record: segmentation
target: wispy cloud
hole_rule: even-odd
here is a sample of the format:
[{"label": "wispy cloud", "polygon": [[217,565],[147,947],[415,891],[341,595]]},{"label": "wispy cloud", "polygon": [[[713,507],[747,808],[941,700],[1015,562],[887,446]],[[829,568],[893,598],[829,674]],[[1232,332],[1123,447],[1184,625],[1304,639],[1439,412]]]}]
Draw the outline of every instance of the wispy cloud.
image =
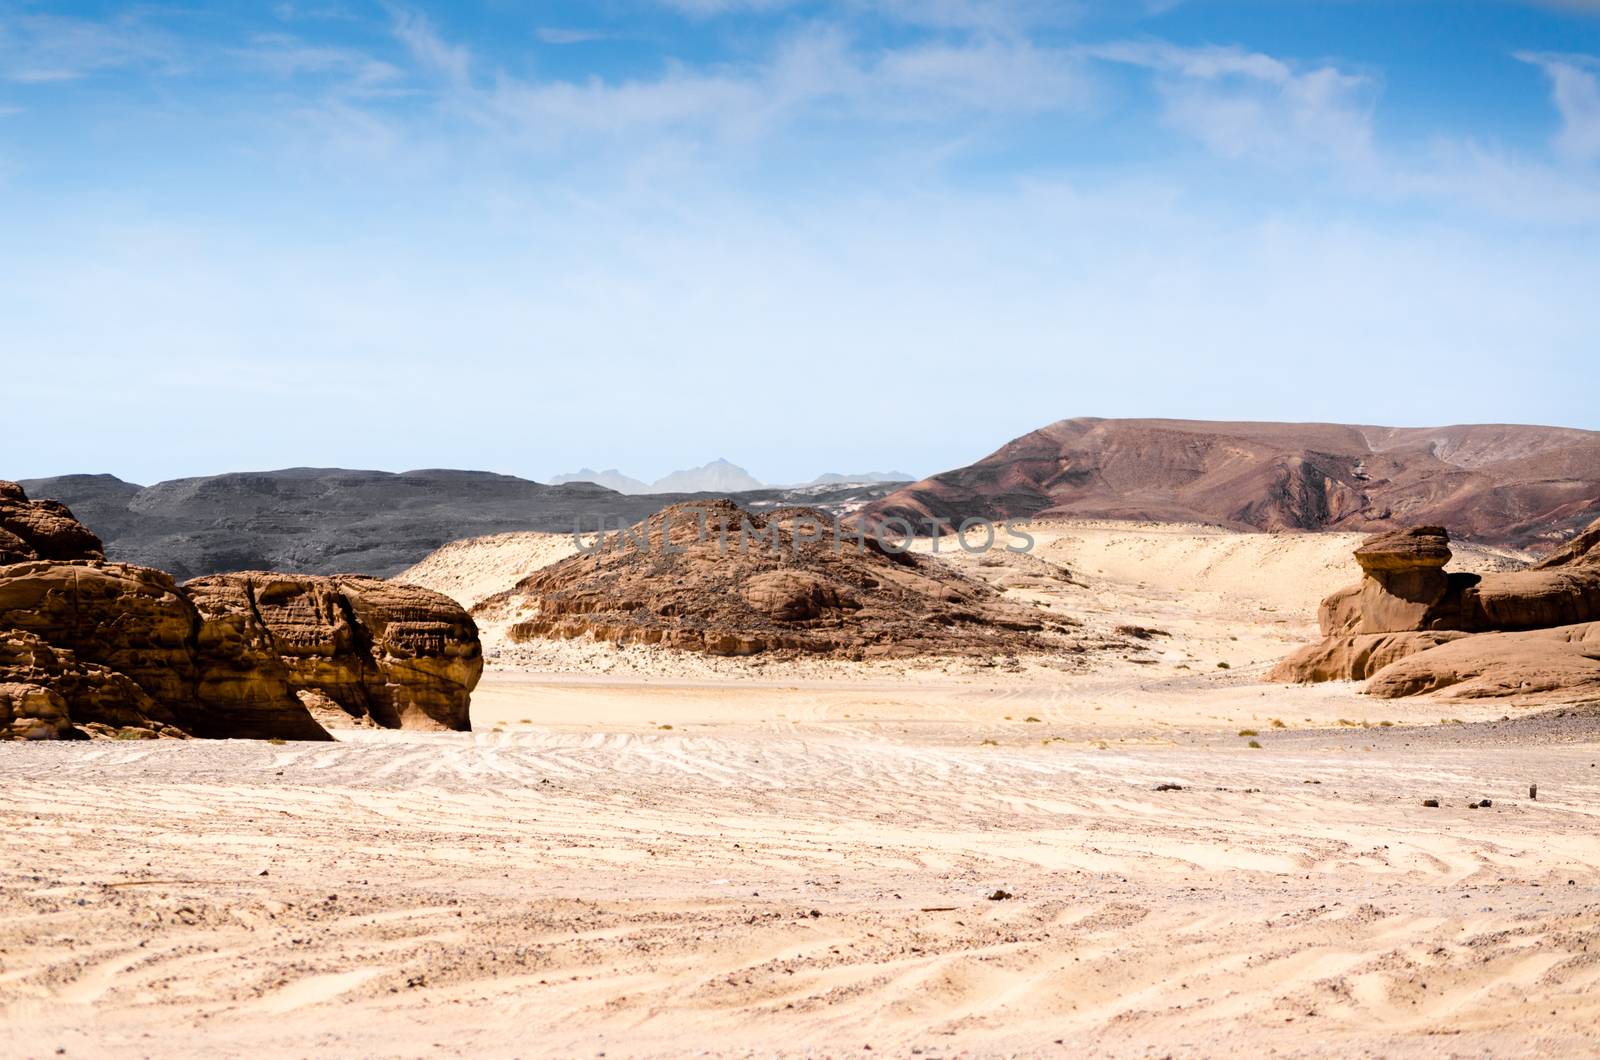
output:
[{"label": "wispy cloud", "polygon": [[[1552,101],[1562,119],[1562,128],[1554,142],[1555,148],[1567,157],[1587,161],[1600,157],[1600,59],[1585,55],[1518,52],[1517,58],[1541,68],[1550,81]],[[1593,7],[1600,11],[1600,1]]]},{"label": "wispy cloud", "polygon": [[746,140],[802,118],[838,118],[877,123],[950,123],[975,117],[1047,113],[1080,107],[1087,96],[1081,60],[1062,49],[1040,48],[1023,39],[983,36],[955,41],[931,41],[887,47],[862,45],[839,26],[809,25],[783,35],[763,57],[711,65],[669,62],[663,72],[651,78],[566,80],[521,78],[499,71],[473,77],[483,65],[466,47],[443,40],[426,22],[407,15],[396,24],[396,32],[424,70],[440,75],[451,87],[449,105],[527,142],[558,143],[570,135],[634,134],[653,130],[714,139]]},{"label": "wispy cloud", "polygon": [[466,45],[448,43],[435,29],[430,20],[420,13],[400,10],[395,17],[394,33],[424,71],[441,77],[450,85],[463,86],[469,82],[471,75],[471,51]]},{"label": "wispy cloud", "polygon": [[1302,67],[1280,58],[1235,47],[1186,47],[1158,41],[1114,42],[1082,48],[1083,53],[1098,59],[1150,69],[1157,75],[1167,123],[1220,154],[1234,158],[1246,156],[1289,162],[1307,157],[1331,155],[1345,161],[1366,161],[1373,154],[1372,115],[1379,87],[1375,77],[1326,65]]},{"label": "wispy cloud", "polygon": [[[1085,5],[1067,0],[846,0],[836,13],[845,16],[885,19],[909,25],[997,33],[1016,33],[1033,26],[1065,24],[1076,21]],[[765,14],[804,6],[802,0],[659,0],[664,6],[694,18],[736,15]]]},{"label": "wispy cloud", "polygon": [[305,76],[337,77],[346,89],[356,92],[369,92],[396,83],[402,76],[400,69],[359,49],[309,43],[288,34],[260,34],[253,38],[247,47],[236,49],[232,52],[239,62],[277,78],[290,79]]},{"label": "wispy cloud", "polygon": [[53,15],[33,15],[0,20],[0,80],[32,84],[75,80],[107,70],[132,67],[176,68],[179,50],[171,36],[152,25],[136,12],[105,21]]}]

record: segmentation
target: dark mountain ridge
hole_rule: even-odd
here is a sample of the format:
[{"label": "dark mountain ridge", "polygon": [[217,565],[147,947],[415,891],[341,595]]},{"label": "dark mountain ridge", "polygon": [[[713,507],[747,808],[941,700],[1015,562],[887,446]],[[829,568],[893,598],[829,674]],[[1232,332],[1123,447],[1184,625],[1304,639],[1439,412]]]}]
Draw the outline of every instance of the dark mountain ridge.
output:
[{"label": "dark mountain ridge", "polygon": [[[23,481],[30,496],[60,500],[104,540],[108,559],[167,569],[181,580],[216,573],[261,569],[310,574],[355,573],[386,577],[408,567],[439,546],[459,538],[517,530],[564,532],[637,522],[671,503],[720,498],[722,494],[626,495],[586,482],[552,485],[490,472],[438,469],[391,472],[317,468],[294,468],[176,479],[142,487],[108,475],[69,475]],[[853,487],[805,494],[806,504],[851,509],[886,495],[892,487]],[[732,494],[748,507],[777,507],[791,502],[790,493],[779,488]]]}]

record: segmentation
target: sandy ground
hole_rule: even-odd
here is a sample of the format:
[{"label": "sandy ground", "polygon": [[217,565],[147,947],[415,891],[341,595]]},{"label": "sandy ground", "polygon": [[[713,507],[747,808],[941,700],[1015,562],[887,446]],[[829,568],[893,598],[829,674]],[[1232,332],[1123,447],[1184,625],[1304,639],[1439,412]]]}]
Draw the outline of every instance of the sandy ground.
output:
[{"label": "sandy ground", "polygon": [[[981,568],[1043,606],[1079,609],[1093,630],[1137,620],[1166,634],[1091,653],[1091,660],[940,660],[913,667],[686,660],[568,643],[522,661],[500,657],[474,699],[474,734],[348,733],[334,745],[180,742],[0,746],[0,1056],[566,1056],[1597,1055],[1600,1038],[1600,712],[1365,699],[1345,684],[1293,689],[1260,683],[1260,672],[1290,644],[1310,636],[1308,604],[1251,584],[1253,567],[1322,591],[1311,545],[1077,526],[1034,559],[1065,564],[1075,585],[1027,563]],[[1335,555],[1325,577],[1348,581]]]}]

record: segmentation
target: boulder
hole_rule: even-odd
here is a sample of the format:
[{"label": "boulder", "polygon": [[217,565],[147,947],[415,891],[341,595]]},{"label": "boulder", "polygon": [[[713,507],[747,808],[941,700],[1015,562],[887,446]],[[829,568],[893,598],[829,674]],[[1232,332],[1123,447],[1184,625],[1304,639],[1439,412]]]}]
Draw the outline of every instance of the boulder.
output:
[{"label": "boulder", "polygon": [[325,722],[340,720],[325,704],[336,704],[348,725],[368,721],[387,728],[469,730],[470,694],[482,674],[483,657],[475,623],[458,603],[426,589],[353,575],[323,576],[241,572],[194,579],[183,586],[207,623],[226,629],[236,639],[256,639],[283,662],[290,687],[297,693],[317,693],[312,699]]}]

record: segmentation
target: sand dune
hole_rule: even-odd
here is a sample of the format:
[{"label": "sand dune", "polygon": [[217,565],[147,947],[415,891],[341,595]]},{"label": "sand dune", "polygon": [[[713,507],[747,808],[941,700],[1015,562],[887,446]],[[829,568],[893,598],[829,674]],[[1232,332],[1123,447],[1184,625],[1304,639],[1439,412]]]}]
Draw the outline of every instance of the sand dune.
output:
[{"label": "sand dune", "polygon": [[465,539],[449,543],[395,576],[393,580],[419,585],[447,595],[469,609],[486,597],[509,588],[533,572],[577,553],[577,545],[571,533],[528,532],[505,533]]}]

